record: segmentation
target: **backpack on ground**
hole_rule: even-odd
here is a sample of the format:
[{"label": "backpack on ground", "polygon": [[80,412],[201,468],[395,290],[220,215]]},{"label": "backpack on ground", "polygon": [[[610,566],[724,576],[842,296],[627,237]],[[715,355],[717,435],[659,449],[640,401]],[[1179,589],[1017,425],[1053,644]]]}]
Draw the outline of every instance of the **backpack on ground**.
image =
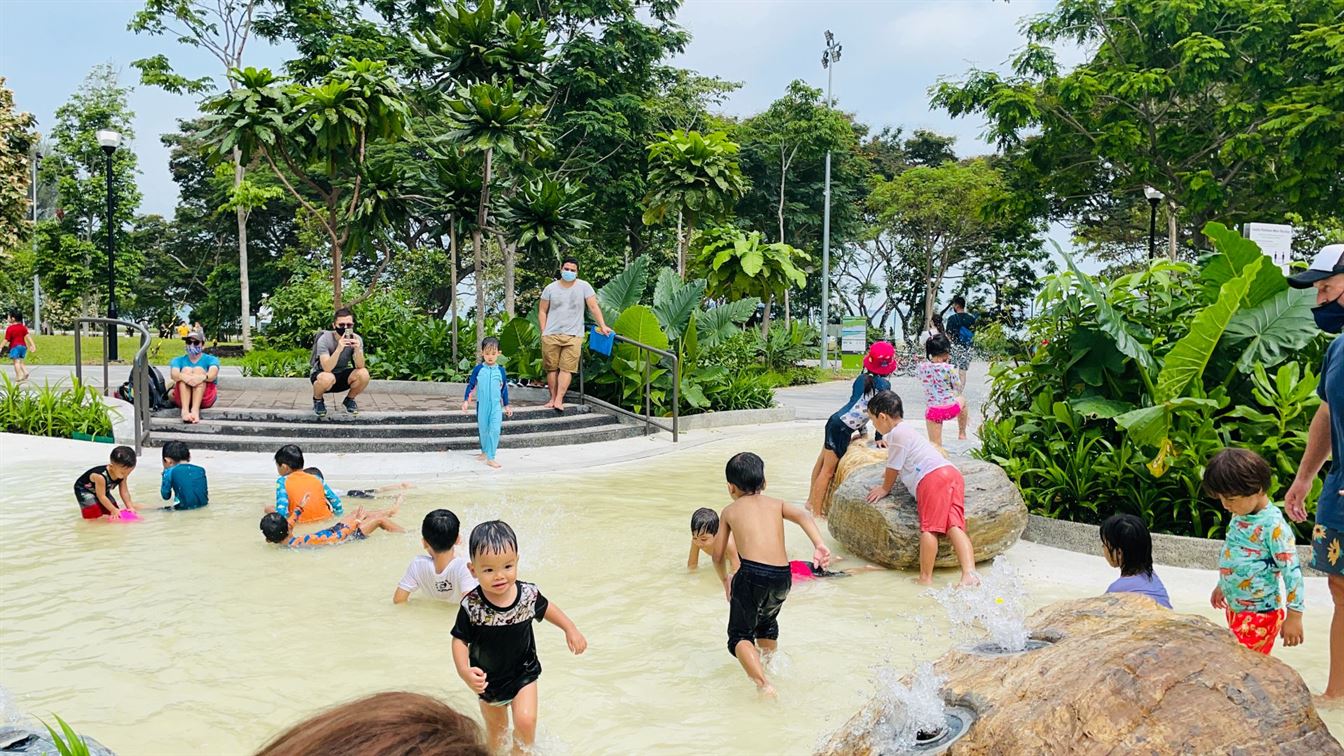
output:
[{"label": "backpack on ground", "polygon": [[[148,385],[145,389],[147,402],[151,411],[166,409],[174,407],[172,403],[162,376],[158,369],[150,366],[147,371],[149,376]],[[140,390],[136,385],[133,374],[132,379],[125,382],[116,390],[116,397],[134,405],[136,392]]]}]

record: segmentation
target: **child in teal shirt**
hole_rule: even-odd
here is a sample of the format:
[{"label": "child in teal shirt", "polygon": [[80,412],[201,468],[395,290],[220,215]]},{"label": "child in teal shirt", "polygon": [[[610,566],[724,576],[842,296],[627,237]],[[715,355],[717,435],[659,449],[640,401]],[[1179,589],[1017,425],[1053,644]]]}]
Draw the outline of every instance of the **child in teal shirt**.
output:
[{"label": "child in teal shirt", "polygon": [[176,501],[170,508],[178,510],[185,510],[205,507],[208,503],[208,489],[205,471],[200,467],[190,463],[190,452],[186,442],[170,441],[164,444],[162,452],[164,466],[161,488],[161,498],[168,500],[175,497]]}]

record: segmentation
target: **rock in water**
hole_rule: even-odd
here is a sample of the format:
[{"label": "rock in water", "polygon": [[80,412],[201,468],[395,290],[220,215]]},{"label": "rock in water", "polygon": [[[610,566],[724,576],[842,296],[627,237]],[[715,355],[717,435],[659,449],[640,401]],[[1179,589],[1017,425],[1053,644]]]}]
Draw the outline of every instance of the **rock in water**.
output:
[{"label": "rock in water", "polygon": [[[979,715],[966,736],[952,744],[949,754],[1284,754],[1341,755],[1344,751],[1316,713],[1309,690],[1295,670],[1279,660],[1241,647],[1227,629],[1199,616],[1176,614],[1137,594],[1110,594],[1092,598],[1060,602],[1041,608],[1028,619],[1034,637],[1056,640],[1051,646],[1014,656],[985,657],[954,649],[935,663],[935,673],[945,677],[944,698],[973,708]],[[879,718],[903,716],[888,702],[875,698],[823,745],[820,753],[838,756],[873,756],[888,752],[873,735],[883,731]]]},{"label": "rock in water", "polygon": [[[868,489],[881,484],[885,470],[885,454],[878,461],[861,464],[865,457],[871,459],[878,450],[852,448],[841,461],[827,519],[830,533],[852,553],[866,560],[895,569],[914,569],[918,567],[919,522],[914,498],[898,480],[890,494],[872,505],[866,499]],[[1027,523],[1027,509],[1015,485],[999,467],[991,463],[977,460],[957,459],[955,463],[965,478],[967,532],[973,544],[977,561],[987,561],[1007,550],[1018,540]],[[936,567],[958,566],[949,541],[940,538]],[[857,464],[845,465],[852,455],[856,455]]]}]

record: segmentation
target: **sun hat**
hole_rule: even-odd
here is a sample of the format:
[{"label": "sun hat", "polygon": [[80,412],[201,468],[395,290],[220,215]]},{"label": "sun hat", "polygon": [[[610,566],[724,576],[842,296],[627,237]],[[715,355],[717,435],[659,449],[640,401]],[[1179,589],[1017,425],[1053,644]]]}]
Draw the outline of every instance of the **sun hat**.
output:
[{"label": "sun hat", "polygon": [[1289,277],[1288,281],[1291,287],[1303,289],[1312,287],[1316,282],[1344,272],[1344,244],[1331,244],[1322,248],[1315,256],[1307,269]]},{"label": "sun hat", "polygon": [[205,337],[202,330],[198,329],[192,329],[183,336],[183,340],[195,340],[205,344]]},{"label": "sun hat", "polygon": [[894,346],[887,341],[879,341],[871,345],[863,361],[863,367],[868,371],[879,376],[888,376],[897,368]]}]

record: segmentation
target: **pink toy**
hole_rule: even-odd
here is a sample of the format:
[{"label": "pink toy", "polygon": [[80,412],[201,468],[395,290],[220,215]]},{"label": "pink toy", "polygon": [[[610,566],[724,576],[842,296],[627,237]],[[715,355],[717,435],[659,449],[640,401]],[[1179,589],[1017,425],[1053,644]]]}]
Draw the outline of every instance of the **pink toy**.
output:
[{"label": "pink toy", "polygon": [[126,522],[139,521],[141,518],[139,514],[133,511],[126,509],[121,509],[118,514],[118,520]]}]

